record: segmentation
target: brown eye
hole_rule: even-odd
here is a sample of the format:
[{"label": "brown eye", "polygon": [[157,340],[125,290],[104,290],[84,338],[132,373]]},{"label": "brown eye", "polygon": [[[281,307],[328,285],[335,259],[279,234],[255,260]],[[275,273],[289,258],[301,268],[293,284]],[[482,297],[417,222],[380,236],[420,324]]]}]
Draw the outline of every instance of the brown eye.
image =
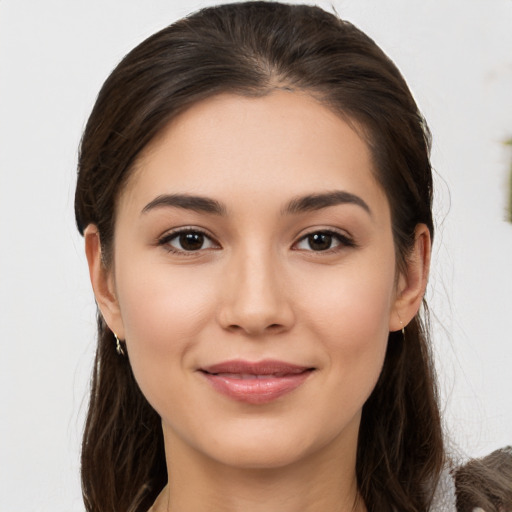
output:
[{"label": "brown eye", "polygon": [[184,230],[164,236],[159,242],[160,245],[167,247],[170,252],[181,253],[194,252],[206,249],[211,249],[218,248],[218,245],[212,239],[202,232],[197,230]]},{"label": "brown eye", "polygon": [[186,251],[193,251],[200,250],[203,246],[205,240],[205,236],[201,233],[195,232],[189,232],[185,233],[181,233],[178,237],[180,248]]},{"label": "brown eye", "polygon": [[297,242],[295,248],[299,250],[319,252],[326,251],[338,248],[342,249],[344,247],[355,247],[354,241],[343,234],[331,231],[316,231],[318,232],[313,232],[305,236]]},{"label": "brown eye", "polygon": [[330,249],[332,246],[333,238],[332,234],[328,233],[324,233],[320,232],[321,233],[316,233],[312,234],[307,237],[307,242],[311,250],[316,251],[324,251]]}]

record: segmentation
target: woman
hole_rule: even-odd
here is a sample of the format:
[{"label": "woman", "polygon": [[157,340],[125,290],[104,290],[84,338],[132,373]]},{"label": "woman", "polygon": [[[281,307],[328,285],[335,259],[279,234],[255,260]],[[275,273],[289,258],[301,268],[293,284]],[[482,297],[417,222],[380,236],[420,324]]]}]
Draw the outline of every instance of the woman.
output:
[{"label": "woman", "polygon": [[78,228],[84,236],[91,278],[98,306],[98,346],[82,455],[82,483],[87,511],[275,510],[284,511],[425,511],[437,506],[434,497],[446,461],[423,300],[428,274],[433,229],[429,131],[399,71],[372,40],[350,24],[315,7],[252,2],[207,8],[155,34],[127,55],[104,84],[87,125],[81,145],[75,206]]}]

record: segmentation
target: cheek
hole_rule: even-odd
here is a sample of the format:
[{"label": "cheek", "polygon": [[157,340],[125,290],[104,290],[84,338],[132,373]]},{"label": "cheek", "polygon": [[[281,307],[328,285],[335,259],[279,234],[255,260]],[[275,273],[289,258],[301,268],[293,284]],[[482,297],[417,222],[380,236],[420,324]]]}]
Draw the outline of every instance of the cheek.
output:
[{"label": "cheek", "polygon": [[342,267],[335,271],[328,269],[321,273],[312,274],[310,279],[306,274],[302,280],[302,286],[301,295],[305,298],[302,304],[303,314],[311,316],[311,321],[317,320],[316,324],[323,326],[334,334],[337,332],[341,338],[358,340],[363,344],[365,340],[365,333],[378,332],[387,334],[389,326],[389,319],[394,304],[395,288],[395,274],[393,264],[383,265],[376,264],[362,264],[346,269]]},{"label": "cheek", "polygon": [[128,342],[141,342],[168,345],[172,339],[186,338],[200,330],[205,312],[211,308],[212,299],[215,295],[215,288],[206,277],[202,277],[198,271],[193,272],[186,268],[178,268],[163,264],[157,265],[132,264],[128,261],[126,265],[119,265],[116,270],[118,294],[123,322]]},{"label": "cheek", "polygon": [[138,269],[136,264],[127,263],[117,266],[116,271],[118,284],[117,289],[128,351],[133,371],[141,388],[151,393],[149,388],[160,385],[172,378],[173,370],[186,365],[188,355],[200,338],[199,334],[204,328],[212,314],[213,300],[215,296],[215,288],[208,279],[201,278],[196,270],[195,275],[185,269],[178,269],[168,266],[142,265]]},{"label": "cheek", "polygon": [[340,394],[346,402],[365,401],[371,392],[379,376],[384,360],[389,332],[389,320],[393,305],[394,291],[394,269],[384,269],[377,267],[377,271],[364,273],[357,271],[339,278],[339,286],[332,286],[336,279],[325,280],[325,286],[319,287],[322,281],[317,274],[315,282],[305,283],[310,288],[309,299],[302,306],[302,316],[309,318],[308,324],[313,331],[312,335],[323,344],[326,363],[333,371],[329,373],[329,379],[338,381],[338,385],[344,388],[349,387],[352,391],[347,394]]}]

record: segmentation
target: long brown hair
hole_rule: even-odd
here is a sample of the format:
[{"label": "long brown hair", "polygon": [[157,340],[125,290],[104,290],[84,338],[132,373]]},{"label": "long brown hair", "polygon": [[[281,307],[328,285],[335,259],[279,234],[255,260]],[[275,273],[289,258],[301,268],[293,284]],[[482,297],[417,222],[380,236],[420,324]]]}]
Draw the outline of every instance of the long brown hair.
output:
[{"label": "long brown hair", "polygon": [[[376,176],[389,199],[398,268],[405,262],[414,241],[415,225],[425,223],[433,236],[432,204],[432,176],[429,158],[430,133],[401,74],[392,62],[369,37],[347,22],[316,7],[265,2],[245,2],[204,9],[156,33],[128,54],[105,82],[87,124],[81,143],[75,204],[79,232],[92,222],[99,230],[105,266],[110,266],[117,198],[141,150],[175,115],[202,99],[227,92],[249,96],[263,96],[279,86],[306,91],[360,129],[372,151]],[[444,459],[444,453],[435,379],[425,318],[426,308],[407,327],[404,333],[390,333],[386,358],[380,379],[363,409],[358,446],[356,470],[360,491],[369,511],[427,511]],[[160,419],[137,387],[128,361],[116,355],[113,335],[99,315],[98,322],[98,344],[82,451],[82,488],[87,511],[99,512],[146,511],[167,481]]]}]

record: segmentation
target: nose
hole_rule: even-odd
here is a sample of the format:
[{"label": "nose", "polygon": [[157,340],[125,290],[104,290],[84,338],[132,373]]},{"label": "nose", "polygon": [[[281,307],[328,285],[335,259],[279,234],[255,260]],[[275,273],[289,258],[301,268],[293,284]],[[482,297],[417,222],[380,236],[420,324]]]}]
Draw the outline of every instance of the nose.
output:
[{"label": "nose", "polygon": [[248,251],[233,258],[227,267],[223,284],[222,299],[219,311],[219,322],[223,328],[233,332],[240,332],[254,337],[272,333],[279,333],[289,330],[295,321],[291,300],[288,296],[288,288],[276,260],[271,254],[264,255],[260,253],[252,254]]}]

